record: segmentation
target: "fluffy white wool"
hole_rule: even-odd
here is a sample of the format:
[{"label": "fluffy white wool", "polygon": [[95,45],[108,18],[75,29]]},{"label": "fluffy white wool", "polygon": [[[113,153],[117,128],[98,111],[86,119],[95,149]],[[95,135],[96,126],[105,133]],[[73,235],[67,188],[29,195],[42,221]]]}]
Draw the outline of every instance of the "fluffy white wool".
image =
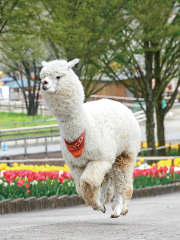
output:
[{"label": "fluffy white wool", "polygon": [[[93,184],[101,185],[105,174],[110,171],[115,161],[116,157],[120,155],[124,152],[129,152],[137,156],[140,146],[140,128],[132,112],[124,105],[118,102],[106,99],[84,103],[84,91],[81,83],[73,70],[68,68],[67,62],[63,60],[57,60],[46,63],[43,62],[43,67],[41,73],[40,73],[42,81],[46,80],[48,89],[44,90],[41,88],[42,95],[46,105],[51,113],[57,118],[61,134],[61,147],[64,160],[69,166],[76,184],[77,190],[80,194],[80,183],[83,178],[90,182],[93,180],[89,178],[94,178]],[[78,158],[74,158],[67,148],[64,139],[70,142],[76,141],[83,132],[85,132],[85,140],[84,149],[81,156]],[[57,79],[58,75],[61,79]]]}]

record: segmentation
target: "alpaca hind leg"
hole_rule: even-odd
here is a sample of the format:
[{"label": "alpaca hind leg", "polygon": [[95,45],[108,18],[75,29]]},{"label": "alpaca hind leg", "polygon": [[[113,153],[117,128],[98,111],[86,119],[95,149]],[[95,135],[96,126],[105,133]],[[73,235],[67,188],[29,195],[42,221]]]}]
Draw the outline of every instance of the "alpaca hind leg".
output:
[{"label": "alpaca hind leg", "polygon": [[135,156],[137,155],[132,152],[123,152],[122,155],[121,155],[117,157],[114,165],[113,166],[114,182],[116,190],[116,194],[115,197],[116,197],[114,206],[114,212],[111,216],[112,218],[116,218],[120,216],[121,215],[125,215],[128,211],[128,205],[132,195],[133,189],[133,185],[132,178],[135,161]]},{"label": "alpaca hind leg", "polygon": [[113,180],[113,171],[112,169],[107,173],[106,173],[103,181],[101,187],[101,195],[100,200],[103,205],[104,205],[110,202],[113,197],[114,193]]},{"label": "alpaca hind leg", "polygon": [[110,170],[112,166],[110,162],[104,161],[89,161],[80,179],[81,194],[83,198],[89,206],[90,206],[95,210],[99,210],[103,212],[105,212],[105,208],[101,202],[100,199],[100,191],[101,185],[103,181],[105,174],[110,171]]}]

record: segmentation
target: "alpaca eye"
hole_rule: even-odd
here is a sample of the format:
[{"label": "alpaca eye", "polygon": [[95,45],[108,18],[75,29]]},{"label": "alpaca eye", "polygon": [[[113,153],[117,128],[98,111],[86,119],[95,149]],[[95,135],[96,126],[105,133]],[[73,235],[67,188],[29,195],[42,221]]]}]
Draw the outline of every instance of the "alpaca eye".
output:
[{"label": "alpaca eye", "polygon": [[60,76],[57,76],[56,79],[60,79]]}]

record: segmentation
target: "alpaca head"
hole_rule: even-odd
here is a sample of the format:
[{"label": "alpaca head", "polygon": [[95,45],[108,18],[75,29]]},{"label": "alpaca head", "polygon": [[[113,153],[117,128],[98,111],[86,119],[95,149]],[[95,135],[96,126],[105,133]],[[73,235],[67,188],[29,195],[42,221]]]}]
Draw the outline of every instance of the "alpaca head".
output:
[{"label": "alpaca head", "polygon": [[45,101],[47,106],[51,112],[55,115],[74,115],[74,111],[82,106],[84,99],[84,92],[83,87],[77,76],[71,68],[80,61],[77,59],[68,62],[64,60],[56,60],[48,62],[43,61],[42,64],[43,67],[40,73],[41,81],[41,91],[43,98]]}]

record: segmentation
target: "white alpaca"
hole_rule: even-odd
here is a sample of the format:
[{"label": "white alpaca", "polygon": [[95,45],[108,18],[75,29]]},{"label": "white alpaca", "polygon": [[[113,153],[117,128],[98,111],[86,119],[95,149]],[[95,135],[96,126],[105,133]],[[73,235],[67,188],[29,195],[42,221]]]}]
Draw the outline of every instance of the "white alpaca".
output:
[{"label": "white alpaca", "polygon": [[115,198],[112,207],[114,212],[110,217],[118,217],[128,212],[128,204],[132,195],[133,189],[132,179],[133,169],[140,146],[140,128],[132,112],[124,105],[118,102],[106,99],[84,103],[84,91],[81,83],[76,75],[71,68],[80,60],[76,59],[70,62],[63,60],[57,60],[49,62],[42,62],[43,67],[40,74],[41,78],[41,92],[46,105],[50,111],[57,119],[60,128],[61,136],[61,148],[64,160],[69,167],[75,182],[77,191],[94,210],[98,210],[105,212],[104,204],[110,201],[115,194]]}]

